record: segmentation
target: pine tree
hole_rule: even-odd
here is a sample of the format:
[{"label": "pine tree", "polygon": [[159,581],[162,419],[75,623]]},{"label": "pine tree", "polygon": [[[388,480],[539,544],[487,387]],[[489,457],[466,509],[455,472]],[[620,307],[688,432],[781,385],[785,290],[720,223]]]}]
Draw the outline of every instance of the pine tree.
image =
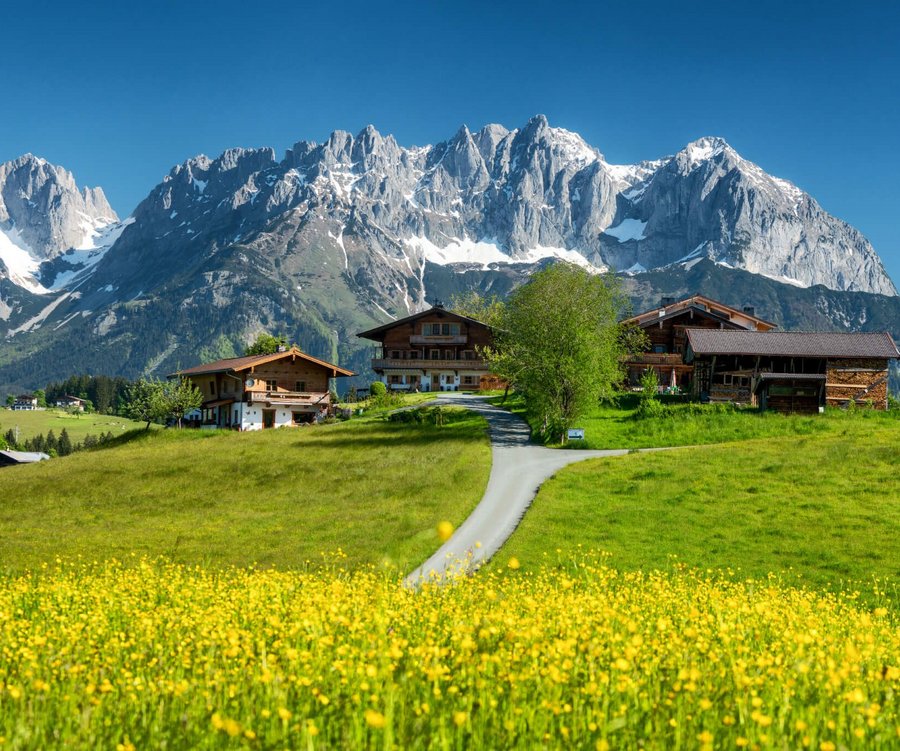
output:
[{"label": "pine tree", "polygon": [[67,456],[73,452],[73,445],[65,427],[63,428],[59,436],[57,448],[59,456]]}]

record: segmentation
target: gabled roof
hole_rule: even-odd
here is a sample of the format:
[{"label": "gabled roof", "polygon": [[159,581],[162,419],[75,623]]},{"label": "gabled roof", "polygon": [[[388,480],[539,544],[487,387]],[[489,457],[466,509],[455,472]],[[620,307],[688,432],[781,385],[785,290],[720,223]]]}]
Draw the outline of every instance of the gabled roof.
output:
[{"label": "gabled roof", "polygon": [[334,376],[352,376],[356,373],[333,364],[319,359],[305,353],[295,346],[286,351],[263,355],[253,355],[234,358],[228,358],[177,371],[171,376],[189,376],[231,372],[235,373],[249,370],[264,364],[288,358],[300,358],[334,372]]},{"label": "gabled roof", "polygon": [[643,312],[623,321],[624,324],[631,324],[641,326],[654,321],[663,320],[693,308],[711,314],[715,317],[728,321],[734,316],[738,316],[748,318],[755,322],[758,327],[767,330],[777,327],[774,323],[760,318],[748,312],[733,307],[699,294],[695,294],[686,298]]},{"label": "gabled roof", "polygon": [[456,313],[441,306],[434,306],[429,309],[404,318],[395,320],[363,332],[357,333],[357,337],[373,339],[380,341],[378,335],[400,325],[409,324],[432,314],[440,316],[445,316],[453,320],[457,320],[482,326],[486,328],[491,328],[485,323],[461,314]]},{"label": "gabled roof", "polygon": [[738,330],[686,329],[690,348],[695,355],[751,355],[888,359],[900,357],[896,345],[888,332],[866,333],[826,332],[765,332]]}]

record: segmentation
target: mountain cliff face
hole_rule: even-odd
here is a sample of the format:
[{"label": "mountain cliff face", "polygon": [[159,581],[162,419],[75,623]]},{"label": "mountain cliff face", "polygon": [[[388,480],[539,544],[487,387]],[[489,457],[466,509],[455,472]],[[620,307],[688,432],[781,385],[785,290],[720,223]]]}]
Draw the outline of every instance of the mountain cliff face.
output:
[{"label": "mountain cliff face", "polygon": [[[870,244],[856,230],[823,211],[809,195],[738,156],[722,139],[700,139],[671,157],[632,165],[612,165],[576,134],[552,127],[539,115],[515,131],[491,124],[474,133],[462,126],[451,139],[433,146],[404,148],[369,125],[356,136],[336,130],[325,143],[298,142],[279,160],[271,149],[231,149],[213,160],[201,155],[176,166],[121,224],[98,191],[77,191],[69,173],[28,156],[0,168],[3,202],[17,207],[0,226],[27,246],[35,267],[29,279],[0,271],[0,329],[7,337],[0,363],[16,363],[17,373],[37,372],[43,353],[53,350],[55,366],[79,370],[80,358],[60,344],[72,335],[89,344],[108,373],[160,372],[216,354],[227,355],[260,329],[280,330],[314,353],[365,369],[367,354],[353,334],[375,323],[420,309],[431,299],[471,286],[504,294],[547,258],[562,258],[596,269],[614,268],[639,278],[659,268],[670,276],[697,268],[740,269],[790,285],[893,296],[897,293]],[[96,228],[86,259],[74,254],[73,216]],[[73,208],[55,212],[52,201],[31,206],[17,194],[43,195],[42,191],[62,194]]]},{"label": "mountain cliff face", "polygon": [[67,283],[80,271],[98,262],[104,250],[111,246],[118,223],[118,217],[109,204],[101,188],[78,188],[72,174],[30,154],[0,165],[0,277],[30,292],[45,294]]}]

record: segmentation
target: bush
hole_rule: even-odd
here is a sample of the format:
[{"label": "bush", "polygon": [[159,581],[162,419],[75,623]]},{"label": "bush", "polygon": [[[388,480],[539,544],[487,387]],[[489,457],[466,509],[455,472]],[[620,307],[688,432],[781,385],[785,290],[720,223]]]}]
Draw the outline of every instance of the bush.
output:
[{"label": "bush", "polygon": [[642,419],[651,418],[657,418],[666,415],[668,408],[655,398],[642,398],[637,409],[636,416]]},{"label": "bush", "polygon": [[446,415],[444,409],[438,405],[434,407],[420,407],[413,409],[401,410],[388,415],[388,420],[392,422],[408,424],[429,424],[440,426],[444,424]]},{"label": "bush", "polygon": [[370,395],[375,398],[383,396],[387,393],[387,387],[383,382],[379,381],[371,382],[370,389]]}]

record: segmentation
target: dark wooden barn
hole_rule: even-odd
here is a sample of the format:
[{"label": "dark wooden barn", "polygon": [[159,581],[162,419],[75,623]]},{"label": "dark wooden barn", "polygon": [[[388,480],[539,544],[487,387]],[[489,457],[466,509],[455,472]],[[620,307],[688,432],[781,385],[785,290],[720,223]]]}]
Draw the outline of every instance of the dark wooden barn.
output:
[{"label": "dark wooden barn", "polygon": [[782,332],[688,329],[686,360],[694,365],[693,394],[702,400],[747,404],[784,412],[815,413],[827,406],[846,406],[849,402],[887,409],[888,360],[900,357],[895,343],[889,333]]}]

